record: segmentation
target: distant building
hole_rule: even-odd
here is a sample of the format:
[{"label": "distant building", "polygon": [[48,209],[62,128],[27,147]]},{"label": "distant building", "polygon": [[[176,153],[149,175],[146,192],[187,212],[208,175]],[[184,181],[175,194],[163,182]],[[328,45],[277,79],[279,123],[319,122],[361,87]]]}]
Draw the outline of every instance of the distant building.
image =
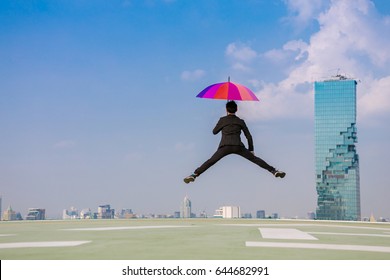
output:
[{"label": "distant building", "polygon": [[12,209],[10,205],[7,210],[3,212],[2,220],[6,221],[10,221],[17,220],[17,216],[16,212],[12,210]]},{"label": "distant building", "polygon": [[136,218],[136,216],[133,212],[132,209],[123,209],[118,213],[117,217],[121,219],[131,219]]},{"label": "distant building", "polygon": [[250,213],[244,213],[243,215],[242,213],[242,218],[247,219],[252,219],[252,214]]},{"label": "distant building", "polygon": [[155,218],[160,219],[165,219],[169,217],[169,215],[165,214],[157,214],[155,217]]},{"label": "distant building", "polygon": [[79,215],[78,211],[75,207],[71,207],[70,210],[68,210],[64,209],[63,212],[63,219],[79,219]]},{"label": "distant building", "polygon": [[94,215],[91,211],[91,209],[87,208],[89,209],[85,209],[81,210],[79,215],[80,219],[94,219]]},{"label": "distant building", "polygon": [[3,216],[2,211],[2,196],[0,196],[0,219],[1,221]]},{"label": "distant building", "polygon": [[223,206],[221,207],[215,211],[214,218],[239,218],[241,217],[240,208],[241,207],[235,206]]},{"label": "distant building", "polygon": [[110,208],[110,205],[106,204],[108,205],[100,205],[98,208],[97,219],[113,219],[115,216],[115,210]]},{"label": "distant building", "polygon": [[45,220],[45,209],[37,208],[29,208],[28,211],[26,218],[26,220]]},{"label": "distant building", "polygon": [[315,149],[316,171],[316,188],[318,197],[317,204],[316,218],[322,220],[361,220],[359,165],[359,158],[357,153],[355,144],[357,140],[356,115],[356,89],[357,81],[339,75],[332,79],[314,83],[315,100]]},{"label": "distant building", "polygon": [[279,217],[278,213],[272,213],[270,217],[272,219],[278,219]]},{"label": "distant building", "polygon": [[176,218],[180,218],[180,211],[175,211],[173,217]]},{"label": "distant building", "polygon": [[215,214],[212,216],[215,218],[223,218],[223,211],[222,207],[220,208],[215,210]]},{"label": "distant building", "polygon": [[183,218],[191,218],[191,202],[187,196],[186,195],[182,203],[181,209],[181,213],[180,217]]},{"label": "distant building", "polygon": [[259,219],[264,219],[266,218],[265,213],[265,211],[263,210],[258,210],[256,213],[256,218]]},{"label": "distant building", "polygon": [[202,210],[204,211],[200,212],[199,217],[200,218],[207,218],[208,217],[206,211]]}]

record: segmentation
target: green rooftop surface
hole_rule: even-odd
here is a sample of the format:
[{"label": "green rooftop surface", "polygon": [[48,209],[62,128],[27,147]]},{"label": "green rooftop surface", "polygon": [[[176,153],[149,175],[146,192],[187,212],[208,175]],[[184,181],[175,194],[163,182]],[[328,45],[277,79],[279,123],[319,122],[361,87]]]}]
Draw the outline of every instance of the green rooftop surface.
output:
[{"label": "green rooftop surface", "polygon": [[390,260],[390,223],[338,222],[303,220],[224,219],[141,219],[121,220],[77,220],[0,222],[0,259],[5,260],[171,260],[317,260]]}]

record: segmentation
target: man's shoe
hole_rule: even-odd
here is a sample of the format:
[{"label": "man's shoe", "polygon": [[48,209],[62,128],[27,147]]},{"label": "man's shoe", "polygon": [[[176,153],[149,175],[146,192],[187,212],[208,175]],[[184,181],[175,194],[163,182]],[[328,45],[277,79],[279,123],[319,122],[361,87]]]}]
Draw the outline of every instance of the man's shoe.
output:
[{"label": "man's shoe", "polygon": [[275,170],[273,173],[275,177],[277,177],[284,178],[286,174],[286,173],[281,171]]},{"label": "man's shoe", "polygon": [[187,184],[191,182],[194,182],[196,177],[193,173],[192,175],[188,176],[185,178],[184,177],[184,182]]}]

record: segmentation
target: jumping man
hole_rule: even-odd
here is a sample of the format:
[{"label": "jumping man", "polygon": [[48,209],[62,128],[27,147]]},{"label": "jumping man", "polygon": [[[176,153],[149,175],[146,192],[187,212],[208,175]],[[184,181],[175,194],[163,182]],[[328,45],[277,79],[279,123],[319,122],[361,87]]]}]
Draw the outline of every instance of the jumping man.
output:
[{"label": "jumping man", "polygon": [[[227,116],[221,117],[213,130],[213,134],[215,135],[222,131],[222,137],[218,149],[212,156],[212,157],[205,162],[190,175],[183,179],[186,184],[192,182],[205,171],[224,157],[230,154],[237,154],[247,159],[256,164],[260,167],[267,170],[276,177],[284,178],[287,173],[277,170],[268,164],[263,160],[255,155],[254,152],[253,140],[248,128],[243,120],[236,116],[237,108],[237,104],[233,101],[228,101],[226,105]],[[248,142],[248,150],[241,141],[240,135],[242,130]]]}]

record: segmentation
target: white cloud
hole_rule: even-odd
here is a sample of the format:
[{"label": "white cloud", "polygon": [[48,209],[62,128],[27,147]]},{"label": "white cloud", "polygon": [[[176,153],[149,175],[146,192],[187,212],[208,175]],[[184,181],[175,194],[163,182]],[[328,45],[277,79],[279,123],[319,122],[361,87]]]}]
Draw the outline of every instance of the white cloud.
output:
[{"label": "white cloud", "polygon": [[285,0],[288,9],[291,14],[290,20],[297,24],[307,24],[308,21],[315,19],[324,7],[328,5],[328,1],[320,0]]},{"label": "white cloud", "polygon": [[225,53],[227,56],[239,61],[244,62],[250,62],[258,56],[256,51],[255,51],[251,48],[241,43],[232,43],[227,46]]},{"label": "white cloud", "polygon": [[390,112],[390,76],[388,76],[380,79],[375,79],[366,83],[365,86],[362,82],[362,87],[364,87],[368,94],[364,94],[358,101],[359,115],[364,117],[367,116],[381,114]]},{"label": "white cloud", "polygon": [[233,70],[237,70],[243,72],[247,72],[251,71],[251,68],[242,63],[238,62],[236,63],[235,63],[231,66]]},{"label": "white cloud", "polygon": [[[246,103],[242,106],[245,114],[254,118],[273,118],[306,117],[313,114],[313,89],[307,85],[317,80],[321,80],[337,73],[337,68],[350,77],[363,81],[358,86],[358,114],[361,118],[383,113],[390,114],[390,68],[386,67],[390,62],[390,35],[390,21],[389,16],[382,16],[376,10],[372,2],[368,0],[335,0],[330,2],[329,8],[321,13],[311,13],[309,6],[312,1],[287,1],[290,5],[304,2],[306,12],[302,11],[296,16],[306,18],[310,15],[315,15],[320,27],[318,31],[312,34],[308,42],[298,39],[287,42],[279,49],[275,49],[265,52],[262,56],[277,65],[285,71],[286,76],[278,81],[271,83],[264,83],[262,90],[256,92],[260,99],[260,103]],[[312,2],[315,7],[317,2]],[[237,62],[241,61],[237,57]],[[313,11],[318,8],[314,7]]]},{"label": "white cloud", "polygon": [[[388,21],[388,17],[381,17],[377,12],[372,2],[365,0],[355,0],[351,6],[352,1],[344,0],[342,1],[332,1],[332,5],[328,12],[321,14],[318,20],[322,27],[320,32],[314,37],[314,44],[318,40],[321,42],[323,47],[333,48],[332,54],[336,53],[343,56],[344,60],[348,57],[353,60],[359,63],[359,58],[366,56],[374,66],[384,66],[386,62],[390,59],[390,53],[388,47],[390,41],[390,37],[383,35],[389,34],[390,28]],[[332,44],[341,43],[335,48]]]},{"label": "white cloud", "polygon": [[301,40],[294,40],[288,42],[283,46],[283,50],[288,51],[297,52],[297,51],[299,52],[297,56],[296,55],[295,60],[299,60],[304,57],[305,52],[306,53],[308,48],[308,44]]},{"label": "white cloud", "polygon": [[181,75],[181,79],[185,81],[194,81],[199,79],[205,76],[205,71],[200,69],[197,69],[193,71],[189,71],[187,70],[182,72]]},{"label": "white cloud", "polygon": [[263,56],[268,59],[274,62],[278,62],[286,59],[287,57],[287,53],[281,49],[273,49],[264,53]]},{"label": "white cloud", "polygon": [[231,69],[236,72],[236,77],[238,72],[245,73],[250,73],[254,71],[251,65],[254,61],[259,58],[259,54],[250,47],[245,44],[241,43],[232,43],[227,46],[225,51],[225,55],[231,63]]},{"label": "white cloud", "polygon": [[308,44],[302,40],[300,39],[298,40],[293,40],[288,42],[283,45],[282,49],[273,49],[268,51],[263,54],[263,58],[264,57],[272,61],[277,62],[283,61],[291,58],[292,55],[295,60],[300,60],[303,58],[305,58],[305,54],[307,54]]}]

